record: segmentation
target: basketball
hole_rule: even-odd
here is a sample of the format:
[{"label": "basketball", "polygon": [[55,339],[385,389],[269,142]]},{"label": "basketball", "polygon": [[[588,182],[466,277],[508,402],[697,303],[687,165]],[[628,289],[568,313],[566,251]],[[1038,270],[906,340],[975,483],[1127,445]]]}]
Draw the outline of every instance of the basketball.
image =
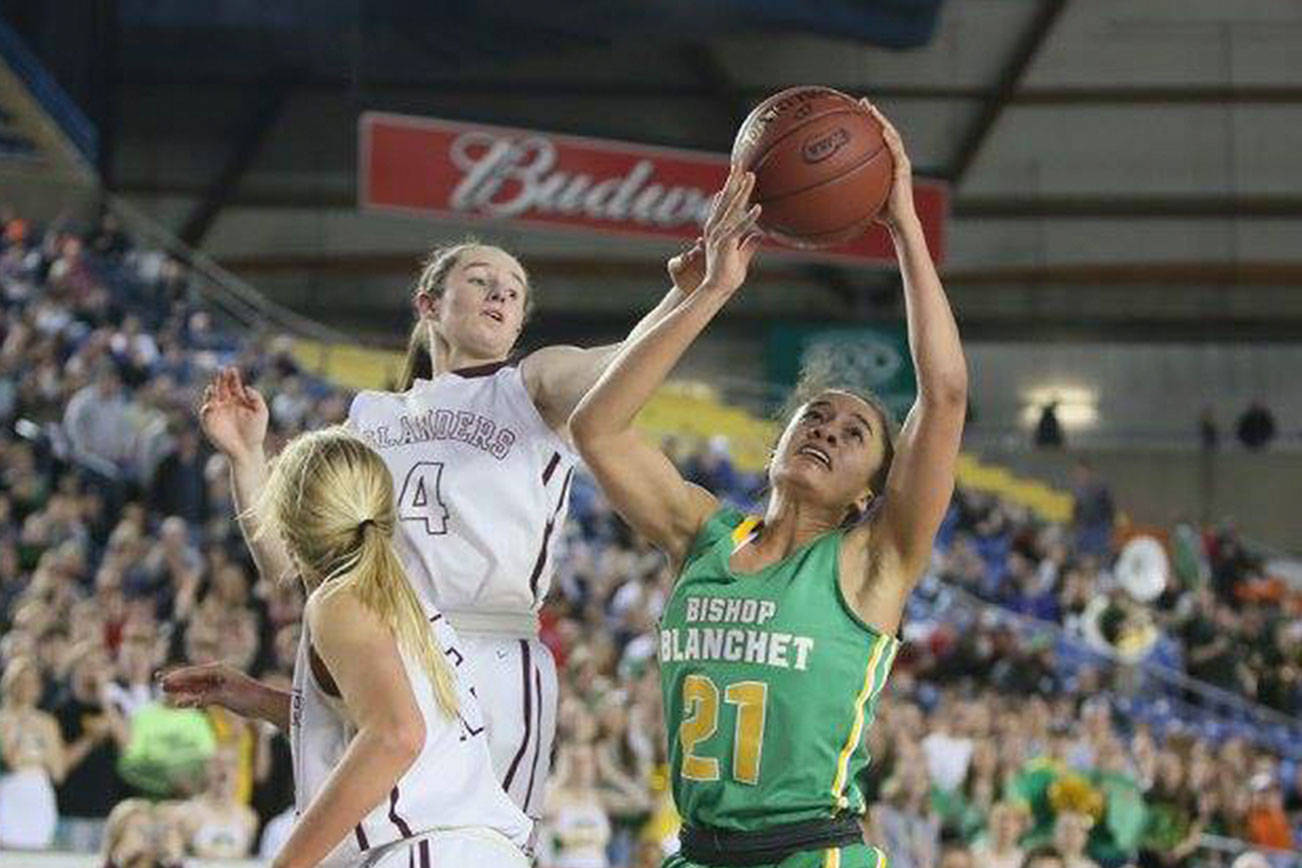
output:
[{"label": "basketball", "polygon": [[802,85],[779,92],[758,104],[741,125],[733,145],[732,160],[756,175],[752,201],[763,206],[759,226],[778,241],[799,248],[821,248],[849,242],[860,236],[885,204],[892,182],[893,162],[878,122],[857,100],[832,88]]}]

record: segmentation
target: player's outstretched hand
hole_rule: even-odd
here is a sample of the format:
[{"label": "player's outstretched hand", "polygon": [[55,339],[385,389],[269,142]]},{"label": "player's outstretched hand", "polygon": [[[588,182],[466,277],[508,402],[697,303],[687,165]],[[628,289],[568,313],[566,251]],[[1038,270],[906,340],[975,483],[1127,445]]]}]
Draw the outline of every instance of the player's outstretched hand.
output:
[{"label": "player's outstretched hand", "polygon": [[885,206],[878,217],[878,221],[888,226],[897,226],[905,220],[916,217],[914,202],[911,163],[900,134],[889,120],[866,98],[859,101],[872,115],[882,127],[884,141],[892,157],[894,169],[892,187]]},{"label": "player's outstretched hand", "polygon": [[701,285],[729,295],[744,283],[749,265],[764,235],[757,225],[762,206],[749,204],[749,198],[754,188],[755,176],[734,165],[725,186],[715,198],[704,228],[705,274]]},{"label": "player's outstretched hand", "polygon": [[173,708],[200,708],[211,705],[218,705],[243,716],[249,716],[257,697],[259,683],[250,677],[223,662],[177,668],[162,675],[159,681],[166,703]]},{"label": "player's outstretched hand", "polygon": [[267,431],[269,416],[267,405],[257,390],[243,384],[238,370],[232,367],[219,371],[205,390],[199,416],[204,433],[215,447],[232,460],[241,459],[261,452]]}]

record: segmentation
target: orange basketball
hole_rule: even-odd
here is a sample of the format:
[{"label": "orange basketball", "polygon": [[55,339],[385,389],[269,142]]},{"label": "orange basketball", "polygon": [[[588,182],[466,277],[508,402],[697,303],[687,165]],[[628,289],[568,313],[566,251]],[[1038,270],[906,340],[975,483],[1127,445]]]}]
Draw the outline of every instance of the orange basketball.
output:
[{"label": "orange basketball", "polygon": [[804,86],[786,89],[762,101],[742,123],[733,146],[732,160],[757,175],[752,201],[763,206],[759,226],[779,241],[799,248],[821,248],[849,242],[860,236],[885,204],[892,182],[893,162],[879,123],[856,99],[828,87]]}]

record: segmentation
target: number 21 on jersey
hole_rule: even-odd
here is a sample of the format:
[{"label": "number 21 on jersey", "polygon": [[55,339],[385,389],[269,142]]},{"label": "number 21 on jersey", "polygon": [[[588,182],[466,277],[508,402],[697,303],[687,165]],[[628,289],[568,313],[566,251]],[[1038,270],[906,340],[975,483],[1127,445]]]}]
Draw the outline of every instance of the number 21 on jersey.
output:
[{"label": "number 21 on jersey", "polygon": [[441,486],[444,464],[440,462],[419,462],[411,467],[405,479],[397,502],[400,521],[423,521],[426,532],[431,535],[446,534],[449,511],[442,501]]},{"label": "number 21 on jersey", "polygon": [[[683,684],[684,719],[680,726],[678,737],[683,750],[681,774],[686,779],[700,781],[719,780],[719,759],[696,755],[693,749],[701,742],[709,739],[717,732],[720,691],[709,677],[698,674],[685,676]],[[736,707],[731,776],[736,781],[752,785],[758,784],[766,713],[767,683],[760,681],[741,681],[728,685],[723,692],[723,700]]]}]

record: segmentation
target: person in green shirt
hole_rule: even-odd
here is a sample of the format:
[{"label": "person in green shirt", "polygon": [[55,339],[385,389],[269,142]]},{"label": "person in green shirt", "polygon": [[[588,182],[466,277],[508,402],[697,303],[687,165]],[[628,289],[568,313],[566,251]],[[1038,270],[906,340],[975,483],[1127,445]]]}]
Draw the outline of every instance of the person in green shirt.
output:
[{"label": "person in green shirt", "polygon": [[863,843],[859,820],[866,808],[856,778],[868,761],[864,736],[898,647],[896,636],[906,599],[930,560],[934,535],[950,501],[966,405],[967,371],[955,321],[928,251],[913,202],[910,165],[898,133],[872,106],[895,164],[892,190],[880,219],[889,229],[900,262],[918,397],[900,433],[894,434],[888,412],[871,396],[836,388],[809,389],[776,443],[768,472],[770,494],[763,516],[746,516],[684,480],[667,457],[636,433],[633,420],[690,345],[741,285],[762,236],[756,228],[761,206],[749,204],[755,177],[735,166],[706,223],[702,241],[669,264],[676,283],[696,286],[679,308],[624,349],[570,418],[571,434],[616,511],[671,559],[679,578],[661,616],[658,653],[668,732],[671,788],[684,824],[681,854],[671,857],[666,868],[750,865],[789,868],[877,868],[885,855]]}]

